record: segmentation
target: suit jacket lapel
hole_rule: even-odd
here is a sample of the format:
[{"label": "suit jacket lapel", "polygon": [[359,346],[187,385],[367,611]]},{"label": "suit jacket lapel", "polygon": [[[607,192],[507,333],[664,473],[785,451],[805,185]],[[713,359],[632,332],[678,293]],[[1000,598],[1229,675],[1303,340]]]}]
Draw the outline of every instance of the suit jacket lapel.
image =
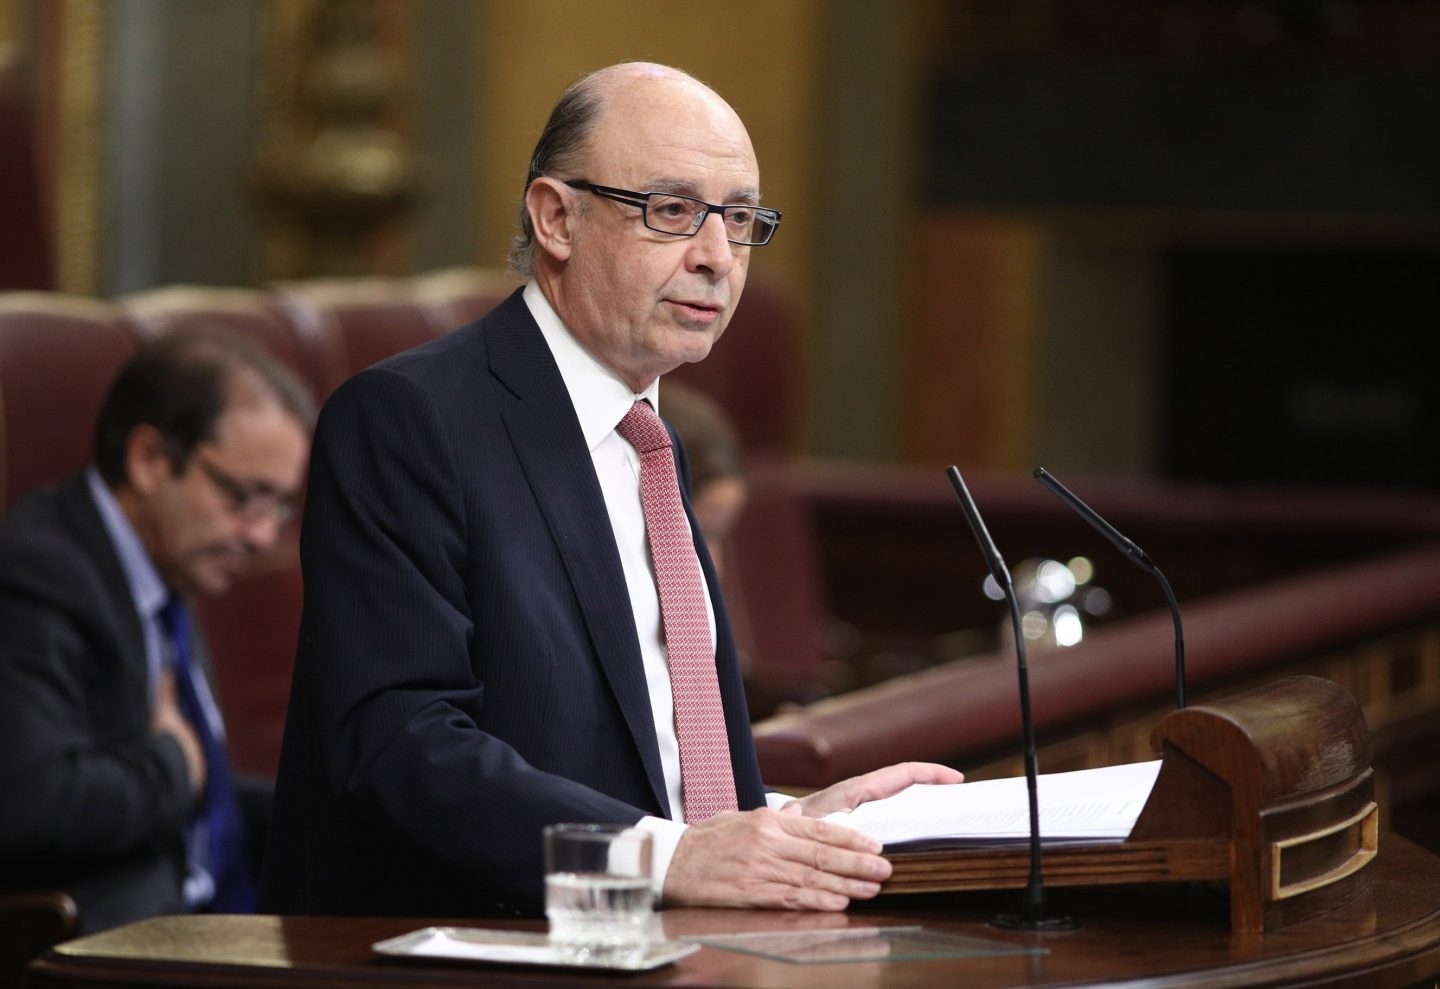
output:
[{"label": "suit jacket lapel", "polygon": [[652,787],[658,807],[669,813],[648,691],[624,575],[608,521],[608,511],[565,384],[537,326],[517,293],[491,315],[486,331],[492,372],[521,399],[502,415],[517,456],[562,557],[585,619],[595,653],[625,718]]}]

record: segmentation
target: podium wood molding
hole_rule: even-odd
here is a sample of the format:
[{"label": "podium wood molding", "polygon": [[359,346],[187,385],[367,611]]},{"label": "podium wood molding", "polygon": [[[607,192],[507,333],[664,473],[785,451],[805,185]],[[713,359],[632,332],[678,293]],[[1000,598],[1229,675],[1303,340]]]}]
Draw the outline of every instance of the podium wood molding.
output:
[{"label": "podium wood molding", "polygon": [[[1047,886],[1215,881],[1229,884],[1231,929],[1240,933],[1274,930],[1327,911],[1369,889],[1368,865],[1378,853],[1379,814],[1375,799],[1369,737],[1361,707],[1343,687],[1319,677],[1294,675],[1218,701],[1170,713],[1152,731],[1151,744],[1163,761],[1154,787],[1128,839],[1111,843],[1046,843],[1041,863]],[[1015,846],[889,852],[894,871],[883,893],[1023,888],[1028,878],[1028,849]]]}]

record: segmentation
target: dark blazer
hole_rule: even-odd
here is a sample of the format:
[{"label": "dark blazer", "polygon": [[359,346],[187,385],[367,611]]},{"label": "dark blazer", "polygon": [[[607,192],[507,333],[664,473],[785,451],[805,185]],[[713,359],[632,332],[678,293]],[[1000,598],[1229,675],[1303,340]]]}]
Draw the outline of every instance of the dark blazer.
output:
[{"label": "dark blazer", "polygon": [[[375,365],[341,386],[322,409],[313,451],[301,543],[305,604],[261,893],[262,912],[478,915],[539,912],[542,896],[542,826],[561,821],[632,821],[669,812],[634,621],[602,493],[572,403],[541,332],[517,292],[481,321]],[[717,661],[740,803],[746,809],[764,804],[735,650],[722,602],[716,595]],[[717,587],[713,566],[695,529],[705,577]]]},{"label": "dark blazer", "polygon": [[185,863],[183,833],[191,797],[183,754],[174,737],[151,735],[149,686],[141,625],[120,565],[82,475],[28,497],[0,525],[0,883],[11,888],[40,887],[65,889],[77,903],[82,930],[93,931],[148,916],[180,910]]}]

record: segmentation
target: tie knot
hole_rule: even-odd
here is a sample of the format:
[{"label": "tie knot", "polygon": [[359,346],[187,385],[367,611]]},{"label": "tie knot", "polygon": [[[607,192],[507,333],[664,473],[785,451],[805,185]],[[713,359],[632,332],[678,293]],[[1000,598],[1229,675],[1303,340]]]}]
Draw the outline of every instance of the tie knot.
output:
[{"label": "tie knot", "polygon": [[670,436],[663,423],[648,401],[642,400],[635,402],[616,428],[617,432],[642,454],[661,448],[670,449],[671,445]]}]

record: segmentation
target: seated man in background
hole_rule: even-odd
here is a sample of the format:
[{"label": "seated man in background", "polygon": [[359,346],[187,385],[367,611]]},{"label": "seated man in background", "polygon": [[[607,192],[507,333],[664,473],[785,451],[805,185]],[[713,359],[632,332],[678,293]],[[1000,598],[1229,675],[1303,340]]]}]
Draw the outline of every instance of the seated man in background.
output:
[{"label": "seated man in background", "polygon": [[34,492],[0,523],[0,884],[11,887],[65,890],[78,905],[80,930],[91,932],[159,913],[190,911],[245,912],[253,909],[258,869],[225,755],[223,729],[185,597],[224,593],[254,554],[273,546],[302,484],[314,414],[312,396],[288,370],[241,338],[203,330],[178,330],[142,348],[122,370],[105,399],[97,421],[92,466],[57,486]]}]

